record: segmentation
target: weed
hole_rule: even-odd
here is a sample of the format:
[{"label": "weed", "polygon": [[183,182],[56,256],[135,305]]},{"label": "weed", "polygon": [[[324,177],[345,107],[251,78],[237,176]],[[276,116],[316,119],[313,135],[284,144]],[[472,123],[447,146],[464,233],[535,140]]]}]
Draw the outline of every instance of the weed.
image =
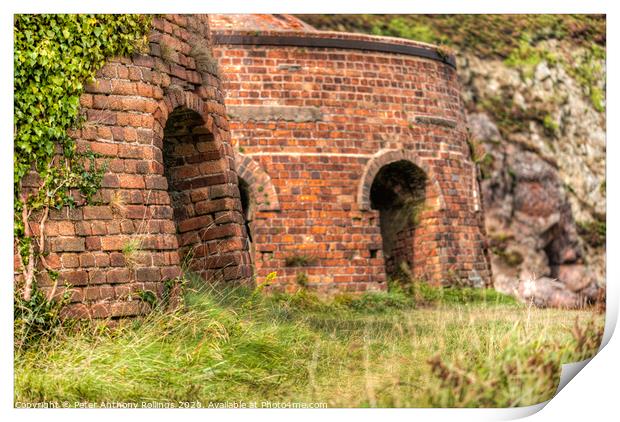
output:
[{"label": "weed", "polygon": [[504,263],[510,267],[517,267],[522,264],[524,259],[521,253],[517,251],[513,250],[508,250],[502,247],[492,247],[491,251],[501,259]]},{"label": "weed", "polygon": [[[559,381],[561,364],[567,362],[581,361],[594,355],[601,343],[603,331],[601,326],[591,319],[583,327],[578,323],[580,318],[576,317],[568,347],[555,340],[542,341],[528,334],[525,326],[518,325],[505,337],[500,340],[499,349],[491,360],[481,354],[464,353],[459,359],[448,364],[438,354],[427,360],[438,383],[430,385],[428,394],[433,405],[439,407],[511,407],[523,405],[523,403],[536,403],[552,397],[556,390]],[[529,338],[524,348],[523,338]]]},{"label": "weed", "polygon": [[543,48],[533,45],[533,41],[531,37],[527,32],[520,39],[517,48],[513,49],[504,62],[508,67],[518,68],[522,75],[523,79],[531,79],[534,75],[535,70],[538,65],[544,61],[551,65],[557,64],[558,58]]},{"label": "weed", "polygon": [[196,38],[192,40],[192,46],[190,52],[190,56],[194,58],[196,65],[196,69],[203,74],[210,74],[216,76],[220,75],[217,59],[213,57],[210,47],[205,40]]},{"label": "weed", "polygon": [[592,45],[583,55],[579,57],[573,65],[566,67],[570,75],[575,78],[582,88],[583,92],[590,100],[596,111],[601,112],[605,112],[605,94],[603,88],[599,85],[600,81],[605,81],[605,72],[601,63],[604,63],[606,52],[604,48],[597,45]]},{"label": "weed", "polygon": [[304,272],[300,272],[296,274],[295,282],[298,286],[302,288],[306,288],[308,285],[308,277],[306,273]]},{"label": "weed", "polygon": [[161,43],[160,44],[160,55],[162,60],[167,64],[171,64],[174,60],[174,56],[175,52],[173,48],[169,45],[163,42]]},{"label": "weed", "polygon": [[16,290],[14,296],[14,344],[16,351],[26,349],[35,345],[42,339],[54,335],[62,325],[61,310],[69,301],[70,297],[68,286],[64,287],[64,292],[58,296],[54,294],[55,286],[49,297],[40,289],[35,286],[29,300],[24,300],[22,296]]},{"label": "weed", "polygon": [[108,204],[115,215],[120,216],[124,215],[126,208],[126,202],[121,192],[115,190],[111,195]]},{"label": "weed", "polygon": [[549,114],[548,114],[544,116],[542,124],[545,130],[545,133],[549,136],[557,137],[559,134],[559,125],[555,119]]},{"label": "weed", "polygon": [[146,303],[150,305],[151,309],[155,308],[156,307],[158,302],[157,295],[153,291],[147,290],[140,290],[136,292],[136,294],[139,299]]},{"label": "weed", "polygon": [[139,260],[139,256],[142,250],[142,243],[140,237],[132,237],[125,242],[122,248],[122,252],[124,257],[126,266],[131,269],[135,269],[137,265]]},{"label": "weed", "polygon": [[353,15],[342,14],[338,15],[300,15],[301,19],[320,29],[370,33],[378,35],[396,36],[436,44],[445,44],[467,53],[473,53],[483,58],[495,58],[506,59],[523,41],[523,34],[528,34],[532,43],[537,43],[549,39],[569,39],[576,45],[605,45],[605,17],[600,15],[522,15],[485,15],[461,14],[431,15],[396,15],[392,14],[380,15],[361,14]]},{"label": "weed", "polygon": [[317,257],[303,254],[299,255],[295,254],[285,258],[285,267],[304,267],[316,265]]},{"label": "weed", "polygon": [[468,146],[471,159],[475,164],[479,164],[485,161],[489,155],[486,151],[483,144],[470,136],[468,136],[467,141]]}]

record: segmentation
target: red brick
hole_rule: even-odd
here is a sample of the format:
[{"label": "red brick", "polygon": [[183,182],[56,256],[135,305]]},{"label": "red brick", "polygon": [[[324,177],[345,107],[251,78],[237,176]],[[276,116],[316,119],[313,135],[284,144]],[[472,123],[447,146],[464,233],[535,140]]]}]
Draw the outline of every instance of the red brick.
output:
[{"label": "red brick", "polygon": [[95,266],[95,256],[91,253],[83,253],[79,255],[79,265],[82,267],[91,267]]},{"label": "red brick", "polygon": [[59,221],[58,223],[57,221],[58,234],[62,236],[71,236],[75,235],[75,230],[74,225],[72,222],[68,221]]},{"label": "red brick", "polygon": [[126,265],[125,258],[123,254],[121,253],[112,253],[109,255],[110,261],[110,265],[113,267],[121,267]]},{"label": "red brick", "polygon": [[111,284],[118,283],[127,283],[131,281],[130,277],[130,273],[129,269],[125,268],[116,268],[108,271],[107,274],[107,282]]},{"label": "red brick", "polygon": [[63,267],[66,268],[74,268],[80,266],[78,255],[76,254],[70,253],[72,254],[63,254],[61,257],[61,262]]},{"label": "red brick", "polygon": [[116,144],[99,142],[91,142],[90,146],[93,152],[104,155],[109,156],[116,156],[118,150],[118,146]]},{"label": "red brick", "polygon": [[79,286],[84,285],[88,283],[88,273],[84,270],[75,270],[71,271],[64,271],[60,273],[60,279],[72,286]]},{"label": "red brick", "polygon": [[145,177],[145,181],[146,189],[154,189],[165,190],[168,188],[168,184],[166,178],[162,176],[155,175],[153,176],[147,176]]},{"label": "red brick", "polygon": [[80,303],[71,304],[66,306],[61,310],[61,316],[66,317],[77,319],[87,319],[91,317],[90,310],[86,305]]},{"label": "red brick", "polygon": [[95,253],[93,254],[95,261],[95,265],[100,268],[104,268],[110,265],[110,258],[108,254],[106,253]]},{"label": "red brick", "polygon": [[[54,253],[50,253],[43,258],[48,266],[52,269],[58,269],[61,267],[60,260],[60,256]],[[21,275],[22,269],[21,264],[22,260],[18,253],[14,253],[13,260],[13,266],[15,273],[19,272]]]},{"label": "red brick", "polygon": [[84,219],[89,220],[109,220],[113,218],[113,213],[109,206],[87,206],[83,207],[83,211]]},{"label": "red brick", "polygon": [[101,247],[103,251],[118,251],[122,250],[125,245],[129,242],[130,238],[122,236],[106,236],[101,238]]},{"label": "red brick", "polygon": [[104,235],[108,233],[106,227],[107,225],[105,221],[94,221],[91,225],[91,234],[96,236],[100,235]]},{"label": "red brick", "polygon": [[149,268],[140,268],[136,269],[136,280],[141,282],[156,281],[160,281],[160,272],[159,268],[155,267]]},{"label": "red brick", "polygon": [[92,236],[91,237],[87,237],[84,239],[85,245],[87,250],[100,250],[101,248],[101,237]]},{"label": "red brick", "polygon": [[85,250],[85,242],[83,238],[67,237],[65,238],[56,238],[52,239],[51,243],[51,247],[52,251],[59,252],[80,252]]},{"label": "red brick", "polygon": [[145,184],[144,177],[139,175],[125,174],[119,176],[119,183],[121,188],[136,189],[145,189]]}]

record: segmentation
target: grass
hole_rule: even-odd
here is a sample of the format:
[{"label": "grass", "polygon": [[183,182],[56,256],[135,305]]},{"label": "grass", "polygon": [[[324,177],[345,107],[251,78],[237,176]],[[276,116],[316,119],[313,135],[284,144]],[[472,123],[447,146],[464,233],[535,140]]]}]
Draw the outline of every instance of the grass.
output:
[{"label": "grass", "polygon": [[126,266],[131,269],[135,268],[137,264],[139,259],[139,255],[142,249],[142,241],[140,237],[136,237],[128,240],[123,244],[122,251],[123,255],[125,259]]},{"label": "grass", "polygon": [[183,306],[173,311],[156,310],[143,319],[124,322],[113,328],[93,322],[66,329],[15,352],[15,402],[65,401],[71,406],[78,402],[98,403],[115,401],[172,403],[189,402],[205,407],[227,402],[289,402],[318,403],[330,407],[523,406],[551,398],[559,379],[559,362],[593,356],[601,339],[603,317],[587,311],[544,310],[527,307],[489,289],[439,289],[419,284],[416,302],[401,290],[356,296],[341,295],[327,301],[303,290],[293,294],[262,294],[258,290],[198,288],[195,282],[187,286]]}]

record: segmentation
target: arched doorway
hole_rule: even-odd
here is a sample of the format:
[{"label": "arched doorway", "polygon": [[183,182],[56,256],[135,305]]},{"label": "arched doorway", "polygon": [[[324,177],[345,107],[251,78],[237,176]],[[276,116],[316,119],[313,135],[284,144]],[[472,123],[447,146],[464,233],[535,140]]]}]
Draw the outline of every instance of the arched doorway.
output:
[{"label": "arched doorway", "polygon": [[198,113],[183,106],[174,109],[169,116],[164,129],[163,154],[164,170],[168,183],[168,189],[177,233],[180,261],[187,269],[200,274],[209,281],[217,282],[223,277],[228,280],[244,275],[239,273],[240,265],[244,263],[237,251],[243,250],[242,245],[235,246],[235,242],[241,242],[243,238],[241,223],[241,207],[232,190],[236,189],[236,180],[230,180],[227,162],[212,132],[207,129],[203,117]]},{"label": "arched doorway", "polygon": [[415,232],[425,205],[427,176],[423,170],[408,160],[398,160],[382,166],[376,174],[370,188],[370,204],[371,208],[379,211],[384,258],[387,276],[396,276],[404,263],[411,269],[415,267],[414,256],[414,246]]}]

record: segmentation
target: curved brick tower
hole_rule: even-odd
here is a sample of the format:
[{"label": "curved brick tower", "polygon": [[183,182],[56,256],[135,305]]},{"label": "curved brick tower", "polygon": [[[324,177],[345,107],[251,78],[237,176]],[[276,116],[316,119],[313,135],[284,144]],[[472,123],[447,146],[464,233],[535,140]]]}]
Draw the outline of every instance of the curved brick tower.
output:
[{"label": "curved brick tower", "polygon": [[358,291],[384,288],[386,276],[409,268],[415,276],[437,283],[482,286],[490,284],[490,272],[485,251],[485,235],[475,166],[471,160],[454,59],[430,45],[393,38],[319,31],[288,15],[210,15],[215,54],[219,61],[240,184],[246,226],[250,234],[252,259],[259,282],[272,270],[278,273],[273,289],[293,289],[299,284],[323,291]]},{"label": "curved brick tower", "polygon": [[[69,314],[80,317],[118,317],[136,315],[149,309],[136,293],[147,290],[160,293],[170,285],[166,282],[180,275],[183,262],[207,279],[229,282],[250,282],[252,273],[228,124],[226,117],[220,80],[211,50],[207,15],[165,15],[154,18],[149,53],[112,60],[102,68],[80,99],[87,118],[82,128],[72,134],[81,148],[88,148],[104,156],[109,165],[96,199],[99,205],[52,212],[46,227],[47,263],[59,273],[58,284],[70,283],[73,303],[67,308]],[[46,291],[52,291],[53,282],[44,271],[38,284]],[[26,187],[36,187],[36,178],[23,182]]]}]

